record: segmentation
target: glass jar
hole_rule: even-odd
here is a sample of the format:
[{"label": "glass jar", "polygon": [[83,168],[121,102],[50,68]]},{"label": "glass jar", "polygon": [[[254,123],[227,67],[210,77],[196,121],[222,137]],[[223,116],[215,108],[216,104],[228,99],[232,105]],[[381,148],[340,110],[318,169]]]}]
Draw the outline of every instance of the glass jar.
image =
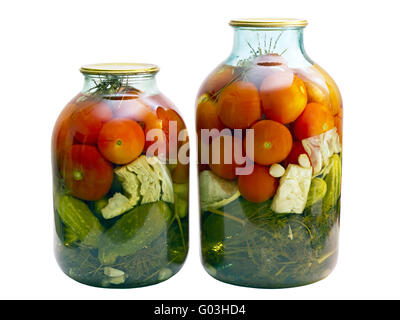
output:
[{"label": "glass jar", "polygon": [[84,74],[84,85],[82,90],[62,111],[54,127],[52,139],[55,233],[55,254],[61,269],[70,277],[85,284],[100,287],[130,288],[154,284],[166,280],[177,272],[184,262],[188,248],[189,143],[185,125],[176,108],[157,88],[155,76],[159,69],[156,65],[142,64],[99,64],[83,66],[80,71]]},{"label": "glass jar", "polygon": [[210,275],[221,281],[242,286],[268,288],[294,287],[312,283],[326,277],[333,269],[337,260],[340,205],[342,142],[342,101],[338,88],[330,76],[306,55],[303,45],[303,29],[308,24],[305,20],[283,19],[254,19],[250,20],[236,20],[229,22],[234,30],[234,44],[232,54],[209,75],[202,85],[197,98],[196,120],[198,141],[200,205],[201,209],[202,247],[203,264]]}]

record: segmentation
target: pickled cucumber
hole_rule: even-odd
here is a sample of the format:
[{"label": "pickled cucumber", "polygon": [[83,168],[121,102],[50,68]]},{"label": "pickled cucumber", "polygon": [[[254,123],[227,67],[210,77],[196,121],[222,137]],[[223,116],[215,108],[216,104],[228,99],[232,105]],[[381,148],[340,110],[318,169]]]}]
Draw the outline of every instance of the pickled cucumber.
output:
[{"label": "pickled cucumber", "polygon": [[162,232],[167,230],[172,214],[170,207],[164,201],[159,201],[154,203],[142,205],[135,208],[125,214],[108,230],[104,234],[100,242],[98,257],[102,264],[107,265],[114,264],[117,258],[131,255],[151,244],[155,240],[162,234]]},{"label": "pickled cucumber", "polygon": [[173,184],[174,193],[175,201],[175,211],[181,219],[187,216],[189,208],[189,202],[188,204],[189,196],[189,187],[188,183],[184,183],[186,184]]},{"label": "pickled cucumber", "polygon": [[65,227],[64,230],[64,243],[66,246],[70,246],[76,242],[79,241],[79,237],[78,236],[71,228],[67,227]]},{"label": "pickled cucumber", "polygon": [[330,158],[328,166],[330,169],[325,177],[325,181],[327,185],[327,191],[322,201],[322,206],[323,212],[327,212],[331,208],[335,206],[340,196],[341,190],[341,159],[337,153]]},{"label": "pickled cucumber", "polygon": [[73,232],[82,243],[88,246],[96,247],[98,240],[103,231],[103,228],[96,217],[92,213],[87,205],[82,201],[68,195],[62,195],[59,199],[57,210],[64,225],[71,230],[68,232]]},{"label": "pickled cucumber", "polygon": [[325,181],[321,178],[313,178],[311,182],[306,205],[306,208],[311,206],[319,201],[323,199],[327,191],[327,185]]},{"label": "pickled cucumber", "polygon": [[96,216],[101,217],[103,213],[100,211],[106,207],[108,203],[108,199],[106,198],[100,198],[102,199],[92,202],[92,206],[91,207],[93,211],[93,212]]}]

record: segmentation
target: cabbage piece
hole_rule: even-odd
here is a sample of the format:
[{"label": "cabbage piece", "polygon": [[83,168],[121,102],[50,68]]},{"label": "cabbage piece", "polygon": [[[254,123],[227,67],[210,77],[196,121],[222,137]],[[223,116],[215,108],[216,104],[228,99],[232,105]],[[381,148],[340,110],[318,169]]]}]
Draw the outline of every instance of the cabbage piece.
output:
[{"label": "cabbage piece", "polygon": [[139,193],[140,186],[140,182],[137,176],[130,171],[128,170],[127,166],[125,166],[115,169],[115,174],[116,172],[117,177],[121,184],[125,195],[129,200],[132,206],[132,207],[138,204],[140,200],[140,191]]},{"label": "cabbage piece", "polygon": [[216,209],[226,205],[231,202],[238,198],[240,195],[236,181],[230,181],[223,179],[219,177],[209,170],[201,171],[199,178],[200,198],[200,204],[201,210]]},{"label": "cabbage piece", "polygon": [[289,164],[284,175],[280,180],[279,186],[272,202],[271,209],[277,213],[292,213],[301,214],[304,210],[306,205],[312,177],[312,168],[304,168],[298,165],[293,164]]},{"label": "cabbage piece", "polygon": [[110,219],[122,214],[123,213],[129,210],[134,206],[128,198],[120,193],[115,193],[112,198],[111,197],[108,201],[108,205],[101,210],[102,214],[105,219]]},{"label": "cabbage piece", "polygon": [[172,203],[174,203],[174,199],[172,179],[166,166],[156,157],[147,157],[142,155],[131,163],[125,166],[114,169],[118,179],[121,183],[124,194],[116,193],[108,200],[108,205],[101,210],[102,214],[105,219],[110,219],[120,215],[140,204],[152,203],[161,200]]},{"label": "cabbage piece", "polygon": [[126,166],[128,171],[137,176],[137,177],[140,182],[140,194],[142,198],[141,204],[156,202],[160,199],[161,191],[161,186],[159,178],[157,174],[150,165],[148,161],[146,156],[141,156],[134,161]]},{"label": "cabbage piece", "polygon": [[168,202],[173,203],[174,201],[173,187],[172,180],[170,173],[167,167],[156,157],[147,157],[146,159],[158,177],[161,183],[162,194],[161,197],[162,200]]},{"label": "cabbage piece", "polygon": [[337,129],[334,128],[322,134],[302,140],[302,144],[305,150],[310,158],[313,169],[313,176],[319,175],[328,164],[330,159],[332,155],[341,152],[341,148],[339,136],[337,133]]}]

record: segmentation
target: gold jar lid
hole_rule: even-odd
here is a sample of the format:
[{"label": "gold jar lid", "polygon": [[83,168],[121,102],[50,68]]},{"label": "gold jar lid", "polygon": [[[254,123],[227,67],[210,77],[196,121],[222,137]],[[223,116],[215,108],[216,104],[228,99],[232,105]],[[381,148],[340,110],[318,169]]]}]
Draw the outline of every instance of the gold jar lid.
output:
[{"label": "gold jar lid", "polygon": [[85,65],[80,68],[80,72],[84,74],[102,75],[105,74],[123,75],[144,74],[151,74],[159,72],[159,67],[153,64],[139,63],[100,63],[98,64],[91,64]]},{"label": "gold jar lid", "polygon": [[231,20],[229,24],[235,27],[273,27],[277,28],[282,27],[304,27],[308,24],[307,20],[296,19],[288,18],[251,18],[249,19],[243,19]]}]

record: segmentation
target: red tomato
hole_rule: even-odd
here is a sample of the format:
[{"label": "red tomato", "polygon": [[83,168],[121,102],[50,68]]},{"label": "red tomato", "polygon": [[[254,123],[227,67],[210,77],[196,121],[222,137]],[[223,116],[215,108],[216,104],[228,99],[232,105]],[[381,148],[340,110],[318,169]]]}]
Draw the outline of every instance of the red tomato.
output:
[{"label": "red tomato", "polygon": [[94,146],[86,145],[74,145],[66,152],[63,164],[63,168],[62,172],[67,188],[70,189],[72,195],[81,199],[92,201],[99,200],[107,194],[111,187],[113,179],[113,169],[110,163],[104,159]]},{"label": "red tomato", "polygon": [[100,132],[98,138],[98,147],[101,153],[107,160],[120,165],[129,163],[136,159],[142,152],[145,144],[145,135],[140,125],[135,121],[127,119],[114,119],[106,123],[105,123]]},{"label": "red tomato", "polygon": [[301,154],[306,154],[308,157],[308,155],[300,141],[295,140],[294,142],[293,140],[293,145],[291,150],[287,158],[284,160],[283,164],[286,168],[289,164],[298,164],[298,159]]},{"label": "red tomato", "polygon": [[[243,142],[239,138],[231,136],[227,136],[221,135],[213,139],[211,145],[211,150],[209,150],[210,157],[209,164],[210,169],[217,175],[225,179],[232,180],[237,177],[236,168],[240,167],[235,158],[235,154],[243,154]],[[227,141],[232,141],[232,143],[228,143]],[[219,162],[218,159],[218,154],[219,156]]]},{"label": "red tomato", "polygon": [[52,139],[52,149],[53,161],[54,165],[57,165],[58,169],[62,168],[62,163],[65,151],[69,149],[73,143],[73,135],[71,131],[70,124],[70,117],[73,112],[77,109],[77,105],[72,102],[63,109],[56,122],[53,130]]},{"label": "red tomato", "polygon": [[300,140],[319,135],[327,131],[328,131],[334,127],[334,119],[332,115],[330,110],[325,106],[320,104],[315,103],[311,103],[306,106],[303,112],[294,123],[294,133],[297,139]]},{"label": "red tomato", "polygon": [[74,133],[74,138],[79,142],[85,144],[96,144],[98,135],[104,123],[112,119],[113,115],[111,110],[105,102],[94,100],[89,99],[79,103],[79,108],[72,114],[71,119],[71,128]]},{"label": "red tomato", "polygon": [[247,200],[252,202],[259,203],[263,202],[271,198],[275,193],[278,186],[278,182],[279,180],[273,177],[269,173],[269,167],[261,166],[254,163],[254,168],[253,172],[249,175],[240,175],[238,180],[238,184],[239,190],[242,196]]}]

